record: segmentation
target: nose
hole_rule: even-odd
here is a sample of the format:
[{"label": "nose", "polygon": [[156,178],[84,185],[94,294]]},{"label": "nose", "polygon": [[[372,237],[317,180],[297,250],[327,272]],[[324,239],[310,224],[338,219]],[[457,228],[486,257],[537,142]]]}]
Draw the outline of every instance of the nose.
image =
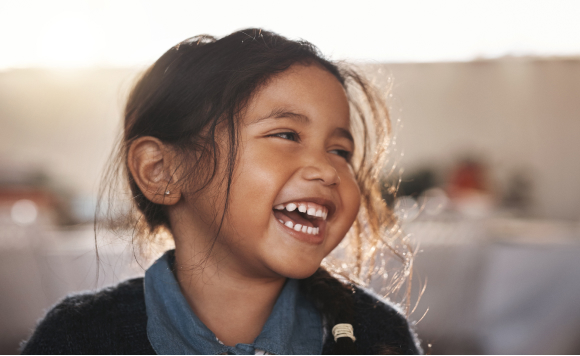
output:
[{"label": "nose", "polygon": [[302,178],[309,181],[319,181],[324,185],[328,186],[340,184],[340,178],[337,171],[331,163],[326,159],[318,159],[309,161],[307,165],[303,167],[302,172]]}]

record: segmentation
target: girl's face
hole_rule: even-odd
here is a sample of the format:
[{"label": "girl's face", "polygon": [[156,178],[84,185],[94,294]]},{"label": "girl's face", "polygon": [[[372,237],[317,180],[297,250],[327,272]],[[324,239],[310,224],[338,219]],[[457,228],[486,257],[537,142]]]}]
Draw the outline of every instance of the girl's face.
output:
[{"label": "girl's face", "polygon": [[[350,132],[349,105],[343,87],[333,75],[316,65],[295,65],[286,71],[268,81],[250,101],[240,127],[240,144],[230,194],[228,211],[212,251],[220,270],[228,269],[244,276],[305,278],[314,273],[322,261],[343,239],[357,215],[360,203],[360,191],[349,160],[355,146]],[[178,250],[189,245],[187,239],[203,239],[206,246],[215,238],[225,200],[226,180],[218,177],[198,195],[184,199],[186,208],[172,224]],[[221,157],[217,171],[225,176],[226,157]],[[221,152],[228,152],[222,143]]]}]

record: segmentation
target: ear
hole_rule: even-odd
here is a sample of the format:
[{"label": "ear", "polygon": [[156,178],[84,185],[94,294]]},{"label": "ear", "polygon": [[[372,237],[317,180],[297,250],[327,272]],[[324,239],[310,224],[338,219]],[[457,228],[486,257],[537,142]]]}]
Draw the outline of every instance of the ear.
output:
[{"label": "ear", "polygon": [[157,138],[149,136],[145,136],[137,139],[131,143],[128,153],[127,162],[131,175],[145,197],[153,203],[165,205],[174,205],[180,200],[181,193],[176,183],[175,153],[165,145]]}]

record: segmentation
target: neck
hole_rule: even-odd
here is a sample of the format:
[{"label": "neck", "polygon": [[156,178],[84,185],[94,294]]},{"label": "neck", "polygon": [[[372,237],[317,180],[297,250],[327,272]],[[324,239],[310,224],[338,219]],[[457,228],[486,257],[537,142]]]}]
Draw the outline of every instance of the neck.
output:
[{"label": "neck", "polygon": [[176,276],[182,291],[188,303],[196,315],[216,336],[223,343],[230,346],[234,346],[238,343],[252,344],[262,330],[287,279],[282,277],[268,278],[257,278],[241,275],[235,271],[230,270],[224,260],[220,261],[219,269],[211,260],[205,261],[198,261],[201,265],[191,263],[191,256],[176,249]]}]

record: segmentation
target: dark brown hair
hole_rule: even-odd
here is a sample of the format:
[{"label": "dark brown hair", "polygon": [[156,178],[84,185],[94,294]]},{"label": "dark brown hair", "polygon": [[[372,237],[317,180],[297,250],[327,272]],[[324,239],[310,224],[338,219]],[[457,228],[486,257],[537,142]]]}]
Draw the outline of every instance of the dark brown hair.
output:
[{"label": "dark brown hair", "polygon": [[[171,227],[164,206],[153,203],[143,195],[127,168],[127,153],[132,141],[143,136],[153,136],[172,147],[183,156],[181,169],[189,174],[181,183],[185,191],[195,182],[198,190],[204,189],[213,179],[223,179],[226,183],[226,200],[220,225],[228,208],[227,204],[238,148],[238,122],[252,95],[272,77],[295,64],[317,64],[332,74],[345,88],[351,107],[351,122],[357,147],[352,162],[361,192],[361,210],[346,238],[343,260],[339,264],[330,258],[325,261],[325,267],[332,273],[341,275],[351,281],[362,283],[377,274],[390,279],[391,293],[401,289],[412,265],[412,251],[397,228],[396,220],[382,198],[379,180],[387,151],[390,126],[388,111],[381,94],[370,86],[356,71],[344,64],[334,63],[324,58],[313,45],[305,41],[293,41],[274,33],[258,29],[247,29],[238,31],[220,39],[205,35],[190,38],[171,48],[146,71],[131,92],[126,106],[123,135],[105,175],[100,194],[100,200],[115,201],[118,172],[122,172],[130,190],[135,209],[122,215],[126,220],[120,220],[118,214],[105,222],[114,227],[124,228],[131,227],[134,245],[139,249],[161,236],[170,236]],[[334,305],[338,300],[343,308],[325,308],[321,310],[326,320],[339,323],[352,323],[352,293],[348,286],[337,289],[319,281],[328,279],[328,273],[322,268],[303,282],[304,288],[317,305]],[[217,126],[226,128],[230,144],[227,152],[219,152],[216,138]],[[384,252],[390,252],[399,261],[400,266],[393,275],[386,270]],[[216,177],[216,167],[219,154],[227,156],[226,177]],[[341,343],[336,353],[356,352],[353,343]]]}]

